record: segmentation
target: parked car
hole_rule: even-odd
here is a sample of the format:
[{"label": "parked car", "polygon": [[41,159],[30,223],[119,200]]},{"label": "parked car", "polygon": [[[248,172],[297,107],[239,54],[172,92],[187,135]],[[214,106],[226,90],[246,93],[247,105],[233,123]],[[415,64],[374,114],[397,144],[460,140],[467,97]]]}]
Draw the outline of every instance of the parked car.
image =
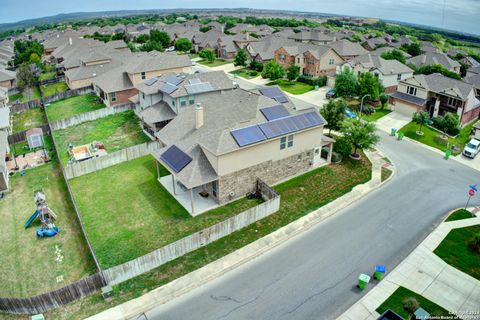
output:
[{"label": "parked car", "polygon": [[463,152],[461,153],[466,157],[471,158],[473,159],[480,151],[480,140],[475,139],[471,139],[464,148]]},{"label": "parked car", "polygon": [[346,117],[351,118],[355,118],[357,117],[356,113],[351,110],[350,108],[346,108],[345,113]]},{"label": "parked car", "polygon": [[326,98],[329,99],[334,97],[336,93],[335,90],[336,89],[330,89],[326,94]]}]

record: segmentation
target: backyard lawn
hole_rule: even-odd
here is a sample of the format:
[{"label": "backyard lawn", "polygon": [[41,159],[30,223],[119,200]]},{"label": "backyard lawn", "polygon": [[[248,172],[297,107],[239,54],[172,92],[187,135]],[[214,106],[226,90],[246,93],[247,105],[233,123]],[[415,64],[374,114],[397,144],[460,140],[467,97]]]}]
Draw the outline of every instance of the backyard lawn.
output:
[{"label": "backyard lawn", "polygon": [[[410,138],[425,144],[443,151],[447,150],[447,146],[444,144],[437,138],[441,133],[427,126],[423,126],[422,129],[423,134],[422,136],[415,134],[419,127],[420,126],[412,121],[397,131],[404,133],[406,137]],[[468,142],[472,128],[475,123],[471,123],[463,128],[458,135],[454,138],[448,138],[449,146],[455,145],[458,149],[452,153],[455,155],[459,154],[462,152],[464,145]]]},{"label": "backyard lawn", "polygon": [[[249,200],[245,198],[202,214],[196,217],[191,217],[188,213],[162,185],[158,182],[155,161],[153,157],[149,155],[86,175],[71,180],[71,186],[86,228],[88,236],[102,267],[108,268],[136,258],[202,229],[215,224],[258,204],[261,200]],[[168,171],[162,167],[161,174],[168,175]]]},{"label": "backyard lawn", "polygon": [[12,132],[18,132],[26,130],[33,128],[38,127],[44,124],[47,124],[47,121],[45,113],[41,108],[32,108],[20,113],[13,113],[13,127]]},{"label": "backyard lawn", "polygon": [[465,209],[459,209],[450,214],[446,220],[445,220],[446,222],[459,220],[471,218],[475,217],[471,212]]},{"label": "backyard lawn", "polygon": [[109,153],[149,141],[151,140],[145,135],[140,126],[139,121],[132,109],[128,111],[122,112],[92,121],[85,122],[81,124],[64,129],[54,131],[53,135],[57,144],[58,151],[62,163],[66,164],[69,158],[68,151],[68,147],[70,143],[76,146],[93,143],[95,141],[103,143],[106,149]]},{"label": "backyard lawn", "polygon": [[99,98],[97,96],[90,94],[86,94],[84,95],[76,96],[54,102],[47,106],[46,105],[46,110],[49,120],[52,121],[68,118],[78,114],[96,110],[106,107],[102,102],[99,102]]},{"label": "backyard lawn", "polygon": [[375,112],[369,115],[361,115],[361,119],[371,122],[376,121],[386,115],[390,113],[392,111],[385,109],[380,109],[382,110],[377,109]]},{"label": "backyard lawn", "polygon": [[260,76],[260,72],[255,71],[247,68],[244,68],[240,69],[228,72],[231,74],[233,74],[246,79],[252,79],[257,77]]},{"label": "backyard lawn", "polygon": [[53,72],[45,72],[41,74],[40,75],[38,79],[40,80],[38,81],[48,80],[52,79],[56,77],[56,72],[52,71]]},{"label": "backyard lawn", "polygon": [[25,91],[9,96],[10,105],[11,104],[17,100],[21,103],[26,102],[31,100],[35,100],[40,98],[40,92],[37,87],[32,87],[34,88],[27,88],[23,90]]},{"label": "backyard lawn", "polygon": [[315,88],[311,85],[304,83],[295,81],[291,82],[287,80],[277,80],[267,83],[267,86],[278,85],[282,90],[292,94],[295,95],[303,94],[310,91],[314,89]]},{"label": "backyard lawn", "polygon": [[440,317],[441,316],[451,316],[453,315],[440,306],[418,294],[410,290],[403,287],[399,287],[392,295],[379,306],[376,310],[378,313],[382,314],[389,309],[395,312],[399,315],[406,319],[410,319],[411,314],[403,308],[403,301],[408,298],[413,298],[417,301],[421,308],[427,311],[432,316]]},{"label": "backyard lawn", "polygon": [[45,86],[41,86],[42,95],[45,97],[54,95],[58,93],[64,92],[68,90],[68,87],[66,83],[64,82],[58,82],[56,83],[50,84]]},{"label": "backyard lawn", "polygon": [[468,247],[469,243],[476,234],[480,233],[480,224],[468,227],[455,229],[451,230],[441,243],[434,251],[434,253],[447,263],[463,272],[464,272],[477,279],[480,280],[480,254],[475,252]]},{"label": "backyard lawn", "polygon": [[367,182],[371,176],[371,163],[364,157],[358,162],[345,158],[340,164],[322,167],[308,173],[276,186],[275,189],[281,194],[281,206],[278,212],[232,234],[185,255],[142,275],[114,287],[114,298],[109,302],[105,302],[99,292],[80,301],[47,313],[46,315],[56,319],[82,319],[118,304],[140,296],[150,290],[163,285],[218,259],[259,239],[316,209],[330,202],[352,190],[357,185]]},{"label": "backyard lawn", "polygon": [[10,150],[11,152],[15,151],[15,154],[19,155],[28,153],[43,149],[49,150],[53,150],[54,148],[52,137],[50,135],[44,134],[43,138],[44,140],[44,147],[42,148],[37,148],[34,150],[30,150],[27,141],[23,141],[15,144],[10,144]]},{"label": "backyard lawn", "polygon": [[219,66],[229,64],[234,62],[232,60],[218,59],[214,60],[216,61],[210,62],[204,59],[203,59],[199,61],[197,61],[197,63],[210,67],[217,67]]},{"label": "backyard lawn", "polygon": [[[0,297],[25,297],[43,293],[70,283],[95,272],[95,265],[89,253],[81,231],[62,175],[57,160],[53,161],[39,167],[28,170],[26,176],[16,175],[10,178],[10,192],[0,202],[0,240],[2,244],[0,252],[0,272],[1,276]],[[59,233],[53,238],[36,239],[35,230],[41,226],[37,219],[30,228],[24,230],[24,224],[36,209],[34,204],[33,191],[42,188],[47,198],[47,202],[58,217],[56,224],[59,228]],[[61,251],[62,261],[55,260],[57,256],[55,250],[57,246]],[[58,276],[61,281],[57,283]]]}]

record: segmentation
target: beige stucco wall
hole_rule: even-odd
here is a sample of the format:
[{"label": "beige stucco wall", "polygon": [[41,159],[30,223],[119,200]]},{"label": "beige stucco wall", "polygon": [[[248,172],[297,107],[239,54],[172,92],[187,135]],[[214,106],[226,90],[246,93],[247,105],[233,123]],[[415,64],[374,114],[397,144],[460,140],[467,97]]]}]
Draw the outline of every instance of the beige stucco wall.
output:
[{"label": "beige stucco wall", "polygon": [[70,81],[67,76],[66,78],[66,82],[70,89],[75,89],[89,86],[92,84],[92,80],[91,78],[87,79],[77,80]]},{"label": "beige stucco wall", "polygon": [[138,73],[128,74],[130,79],[135,87],[138,84],[154,77],[159,76],[166,73],[180,73],[184,72],[185,73],[189,73],[191,70],[190,66],[186,68],[177,68],[165,69],[149,71],[146,71],[145,75],[145,79],[141,79],[141,72]]},{"label": "beige stucco wall", "polygon": [[[345,60],[333,50],[330,50],[320,57],[320,68],[324,70],[334,69],[337,67],[334,65],[338,65]],[[329,61],[330,59],[334,59],[335,60],[335,64],[333,65],[329,65]]]},{"label": "beige stucco wall", "polygon": [[478,101],[475,96],[475,92],[473,89],[469,94],[467,98],[468,99],[465,108],[465,112],[467,112],[473,109],[477,101]]},{"label": "beige stucco wall", "polygon": [[233,152],[222,155],[218,157],[218,164],[216,170],[218,175],[222,176],[268,161],[277,161],[290,156],[306,151],[310,151],[317,147],[321,146],[323,131],[323,127],[316,128],[299,132],[293,134],[293,147],[280,150],[280,137],[263,142],[258,144],[243,148]]},{"label": "beige stucco wall", "polygon": [[410,78],[405,81],[401,82],[398,84],[398,88],[397,90],[404,93],[407,93],[407,87],[408,85],[413,86],[417,88],[417,92],[416,97],[422,98],[423,99],[427,99],[428,97],[428,92],[424,89],[418,86],[418,83],[412,78]]}]

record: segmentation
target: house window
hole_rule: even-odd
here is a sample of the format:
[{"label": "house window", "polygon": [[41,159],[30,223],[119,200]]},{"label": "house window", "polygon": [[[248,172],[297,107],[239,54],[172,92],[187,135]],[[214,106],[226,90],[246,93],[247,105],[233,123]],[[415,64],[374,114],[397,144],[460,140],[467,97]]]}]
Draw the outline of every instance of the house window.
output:
[{"label": "house window", "polygon": [[457,106],[457,99],[456,99],[452,97],[448,97],[447,105],[455,107]]},{"label": "house window", "polygon": [[400,81],[402,76],[403,75],[399,74],[397,76],[397,81]]},{"label": "house window", "polygon": [[142,100],[145,100],[145,95],[142,91]]},{"label": "house window", "polygon": [[146,79],[146,76],[145,72],[141,72],[141,79],[144,80]]},{"label": "house window", "polygon": [[379,74],[378,73],[374,73],[374,75],[377,79],[379,76]]},{"label": "house window", "polygon": [[175,99],[172,98],[171,102],[172,106],[175,106]]},{"label": "house window", "polygon": [[282,137],[280,140],[280,149],[282,150],[286,148],[289,148],[293,146],[293,135],[288,135],[290,136]]},{"label": "house window", "polygon": [[215,197],[217,197],[218,187],[218,182],[216,181],[212,181],[212,195]]},{"label": "house window", "polygon": [[192,105],[195,103],[195,97],[194,96],[190,96],[188,97],[189,101],[189,104]]},{"label": "house window", "polygon": [[117,100],[116,97],[116,92],[112,92],[111,95],[111,101],[114,102]]},{"label": "house window", "polygon": [[329,65],[334,65],[335,63],[335,59],[329,59]]},{"label": "house window", "polygon": [[280,53],[279,58],[281,61],[285,61],[286,57],[285,54],[281,54]]},{"label": "house window", "polygon": [[180,97],[180,105],[181,107],[185,107],[187,102],[186,99],[186,97]]},{"label": "house window", "polygon": [[416,96],[417,90],[417,88],[409,86],[407,88],[407,92],[408,94]]}]

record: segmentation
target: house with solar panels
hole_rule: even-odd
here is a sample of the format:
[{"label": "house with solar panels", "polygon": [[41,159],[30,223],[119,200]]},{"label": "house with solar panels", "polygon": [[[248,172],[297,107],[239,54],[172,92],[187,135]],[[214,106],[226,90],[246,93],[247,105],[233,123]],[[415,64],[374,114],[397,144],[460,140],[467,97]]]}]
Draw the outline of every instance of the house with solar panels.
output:
[{"label": "house with solar panels", "polygon": [[192,215],[196,215],[244,196],[254,190],[258,178],[271,185],[328,163],[331,157],[321,158],[321,148],[326,147],[331,155],[334,140],[323,135],[323,129],[326,122],[315,109],[296,111],[288,99],[278,87],[268,87],[256,93],[241,89],[222,91],[220,95],[206,97],[200,102],[196,102],[194,108],[186,108],[155,135],[165,147],[153,156],[170,172],[171,176],[159,177],[160,182]]},{"label": "house with solar panels", "polygon": [[136,114],[141,120],[145,132],[153,136],[158,131],[171,121],[175,117],[188,108],[193,108],[196,102],[201,102],[205,99],[212,99],[221,95],[222,91],[226,91],[235,89],[233,83],[222,70],[212,72],[191,74],[183,74],[170,73],[155,77],[141,83],[136,88],[138,91],[138,99],[136,96]]}]

